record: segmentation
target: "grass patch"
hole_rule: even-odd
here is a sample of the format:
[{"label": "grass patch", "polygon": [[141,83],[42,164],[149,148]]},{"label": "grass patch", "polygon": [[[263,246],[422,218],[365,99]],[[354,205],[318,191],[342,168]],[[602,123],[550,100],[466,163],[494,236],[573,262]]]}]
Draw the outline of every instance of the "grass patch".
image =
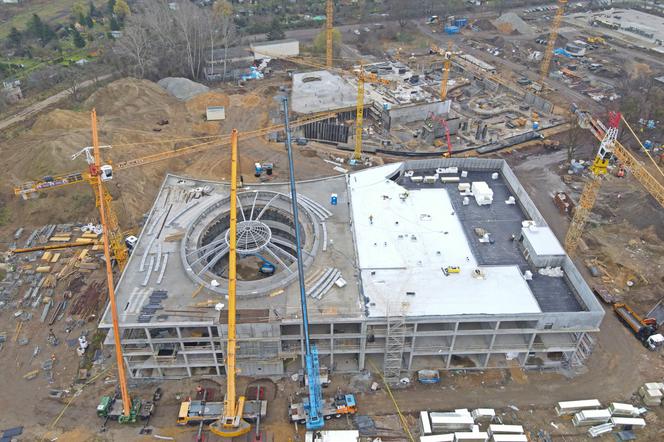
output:
[{"label": "grass patch", "polygon": [[23,3],[13,7],[19,11],[12,15],[10,19],[0,25],[0,38],[6,37],[9,33],[12,27],[15,27],[21,31],[25,30],[26,24],[35,13],[39,15],[41,19],[51,25],[57,22],[63,22],[68,21],[73,5],[82,1],[80,0],[40,0],[38,1],[33,1],[28,4]]}]

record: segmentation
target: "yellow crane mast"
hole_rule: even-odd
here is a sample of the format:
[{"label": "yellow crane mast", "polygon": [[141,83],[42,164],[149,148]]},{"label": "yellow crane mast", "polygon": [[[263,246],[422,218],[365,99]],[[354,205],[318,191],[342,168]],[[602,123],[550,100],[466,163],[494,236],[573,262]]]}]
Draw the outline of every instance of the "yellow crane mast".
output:
[{"label": "yellow crane mast", "polygon": [[237,155],[238,133],[237,129],[233,129],[231,136],[231,169],[230,192],[230,221],[228,243],[229,241],[228,290],[228,321],[226,361],[227,388],[224,403],[223,418],[210,424],[210,430],[213,434],[227,438],[241,436],[251,431],[251,425],[242,419],[245,397],[240,395],[236,400],[236,309],[237,256],[236,252],[237,246],[237,167],[238,160]]},{"label": "yellow crane mast", "polygon": [[98,136],[96,110],[92,109],[91,113],[93,152],[89,168],[89,182],[95,190],[102,228],[102,236],[107,284],[113,328],[113,334],[120,392],[123,403],[123,417],[129,418],[132,407],[132,403],[129,396],[121,344],[118,316],[114,287],[110,249],[112,241],[109,219],[110,206],[106,197],[108,193],[103,183],[103,173]]},{"label": "yellow crane mast", "polygon": [[364,93],[365,83],[382,84],[386,85],[391,82],[388,80],[379,78],[376,74],[364,72],[364,67],[360,66],[360,70],[356,74],[358,82],[356,113],[355,143],[355,147],[353,155],[353,159],[357,160],[361,160],[362,146],[363,124],[364,100]]},{"label": "yellow crane mast", "polygon": [[664,187],[617,139],[618,126],[622,118],[621,113],[610,113],[608,129],[599,121],[590,116],[586,117],[590,129],[597,139],[601,140],[600,147],[591,167],[592,178],[584,187],[577,207],[565,238],[565,248],[569,255],[574,255],[588,218],[593,209],[601,184],[601,176],[606,174],[609,161],[613,155],[625,168],[629,169],[640,184],[657,200],[660,205],[664,206]]},{"label": "yellow crane mast", "polygon": [[553,20],[550,33],[548,40],[547,45],[540,68],[540,82],[543,88],[546,79],[547,79],[555,45],[565,9],[568,0],[558,0],[558,8],[554,17]]},{"label": "yellow crane mast", "polygon": [[432,51],[436,52],[444,57],[443,68],[443,75],[441,80],[440,91],[440,95],[441,101],[445,101],[447,96],[447,86],[449,78],[449,74],[451,69],[451,60],[453,55],[452,48],[452,43],[451,40],[448,44],[447,50],[444,50],[435,45],[431,46]]},{"label": "yellow crane mast", "polygon": [[333,21],[334,5],[333,0],[327,0],[326,5],[326,66],[329,68],[333,67]]}]

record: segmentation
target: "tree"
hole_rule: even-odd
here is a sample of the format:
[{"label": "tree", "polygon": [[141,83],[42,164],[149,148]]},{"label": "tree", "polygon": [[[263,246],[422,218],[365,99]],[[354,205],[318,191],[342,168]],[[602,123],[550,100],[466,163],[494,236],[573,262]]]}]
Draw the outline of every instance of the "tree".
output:
[{"label": "tree", "polygon": [[[312,52],[316,54],[326,54],[326,30],[323,30],[315,37],[312,46]],[[340,46],[342,38],[340,32],[337,28],[333,28],[333,51],[336,56],[340,51]]]},{"label": "tree", "polygon": [[96,8],[93,2],[91,0],[89,3],[89,8],[88,14],[90,17],[94,17],[99,16],[99,13]]},{"label": "tree", "polygon": [[74,45],[78,48],[82,48],[86,46],[86,42],[85,40],[77,29],[73,28],[73,41]]},{"label": "tree", "polygon": [[55,37],[55,33],[47,24],[43,23],[38,14],[34,14],[30,20],[27,25],[27,32],[31,35],[40,40],[42,47],[44,46]]},{"label": "tree", "polygon": [[86,13],[83,4],[79,3],[73,5],[72,10],[72,17],[74,20],[82,25],[85,25],[85,19]]},{"label": "tree", "polygon": [[[213,27],[211,35],[211,41],[213,48],[215,40],[221,40],[221,45],[223,49],[223,79],[226,75],[227,65],[227,59],[228,49],[232,43],[235,43],[235,26],[233,16],[233,9],[231,4],[225,0],[219,0],[214,3],[213,10]],[[214,68],[213,63],[210,67]]]},{"label": "tree", "polygon": [[114,5],[113,8],[113,13],[118,16],[121,20],[126,18],[127,17],[131,14],[131,11],[128,5],[125,0],[116,0]]},{"label": "tree", "polygon": [[114,7],[116,3],[116,0],[108,0],[106,9],[107,9],[108,14],[113,14],[114,12]]},{"label": "tree", "polygon": [[92,17],[89,13],[85,18],[85,24],[88,28],[92,29],[94,25],[94,22]]},{"label": "tree", "polygon": [[20,31],[19,31],[14,27],[12,27],[8,36],[8,40],[9,46],[13,47],[17,49],[20,47],[22,42],[23,36]]},{"label": "tree", "polygon": [[408,23],[408,18],[413,15],[412,11],[414,6],[411,0],[389,0],[388,5],[388,9],[390,12],[390,17],[392,18],[396,17],[400,27],[402,31]]},{"label": "tree", "polygon": [[276,40],[280,40],[285,38],[285,33],[282,28],[280,20],[275,16],[272,21],[270,26],[270,30],[267,34],[267,39],[271,41]]},{"label": "tree", "polygon": [[111,16],[110,21],[110,27],[111,31],[119,31],[121,28],[119,23],[116,17],[115,16]]}]

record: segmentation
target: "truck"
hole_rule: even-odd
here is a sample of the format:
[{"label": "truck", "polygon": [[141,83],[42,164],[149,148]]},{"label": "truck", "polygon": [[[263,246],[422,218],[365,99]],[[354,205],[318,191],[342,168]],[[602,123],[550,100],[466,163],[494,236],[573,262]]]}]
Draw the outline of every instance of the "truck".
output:
[{"label": "truck", "polygon": [[[224,402],[209,402],[202,400],[196,400],[188,399],[181,402],[176,424],[181,426],[193,424],[209,424],[218,420],[223,416]],[[244,402],[243,419],[250,422],[254,422],[259,418],[265,418],[267,411],[267,400],[250,400]]]},{"label": "truck", "polygon": [[130,410],[128,417],[123,414],[123,401],[116,396],[102,396],[96,410],[98,416],[104,418],[112,420],[116,420],[120,423],[135,423],[139,417],[146,419],[153,410],[154,407],[148,406],[148,413],[146,417],[140,414],[143,407],[143,401],[133,397]]},{"label": "truck", "polygon": [[652,351],[656,351],[664,345],[664,336],[658,332],[658,326],[656,320],[649,318],[643,319],[625,303],[613,303],[613,310],[622,322],[626,325],[645,347]]},{"label": "truck", "polygon": [[[343,415],[354,415],[358,411],[354,394],[348,394],[344,393],[339,389],[334,397],[330,398],[324,398],[322,406],[322,415],[325,420],[333,418],[339,418]],[[306,424],[309,410],[308,398],[304,398],[302,401],[296,402],[291,401],[289,408],[289,420],[294,423],[302,424]]]}]

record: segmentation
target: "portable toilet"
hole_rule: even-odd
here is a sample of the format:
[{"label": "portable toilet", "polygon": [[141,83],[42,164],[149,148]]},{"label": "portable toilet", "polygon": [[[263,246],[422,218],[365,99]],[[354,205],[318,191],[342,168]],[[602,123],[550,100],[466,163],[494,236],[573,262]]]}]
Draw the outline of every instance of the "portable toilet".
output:
[{"label": "portable toilet", "polygon": [[337,205],[338,199],[338,195],[336,193],[332,193],[331,195],[331,199],[330,201],[331,205]]}]

